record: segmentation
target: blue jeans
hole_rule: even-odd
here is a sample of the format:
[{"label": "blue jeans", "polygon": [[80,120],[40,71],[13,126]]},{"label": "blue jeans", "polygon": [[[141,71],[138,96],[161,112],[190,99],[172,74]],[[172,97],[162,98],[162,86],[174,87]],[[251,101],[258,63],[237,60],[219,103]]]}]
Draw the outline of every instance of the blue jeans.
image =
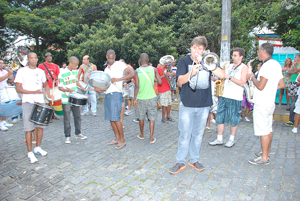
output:
[{"label": "blue jeans", "polygon": [[[96,113],[97,111],[97,105],[96,92],[94,91],[86,91],[85,94],[86,96],[88,92],[89,93],[88,95],[90,99],[91,103],[91,111],[92,113]],[[85,112],[89,112],[89,105],[88,103],[83,107],[83,111]],[[88,89],[95,89],[89,85],[88,84]]]},{"label": "blue jeans", "polygon": [[178,141],[178,151],[176,157],[176,163],[186,163],[186,158],[189,151],[189,162],[194,163],[198,161],[200,156],[199,152],[201,147],[202,140],[208,116],[210,107],[203,107],[199,108],[185,107],[181,101],[179,108],[179,122],[178,127],[180,134]]}]

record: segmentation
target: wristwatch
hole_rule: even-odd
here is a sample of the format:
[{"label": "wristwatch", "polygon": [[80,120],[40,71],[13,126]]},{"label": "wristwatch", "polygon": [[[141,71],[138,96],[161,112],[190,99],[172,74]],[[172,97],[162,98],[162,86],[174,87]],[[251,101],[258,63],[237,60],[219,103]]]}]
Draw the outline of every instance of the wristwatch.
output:
[{"label": "wristwatch", "polygon": [[232,76],[229,76],[229,80],[233,79],[232,78]]}]

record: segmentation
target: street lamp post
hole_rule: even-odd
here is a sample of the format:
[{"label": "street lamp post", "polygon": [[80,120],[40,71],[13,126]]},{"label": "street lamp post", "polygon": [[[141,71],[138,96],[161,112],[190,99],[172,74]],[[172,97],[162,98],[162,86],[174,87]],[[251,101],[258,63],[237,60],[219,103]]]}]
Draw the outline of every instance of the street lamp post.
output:
[{"label": "street lamp post", "polygon": [[231,32],[231,0],[222,0],[222,18],[221,37],[221,44],[220,61],[221,67],[222,65],[222,64],[230,60],[230,50]]}]

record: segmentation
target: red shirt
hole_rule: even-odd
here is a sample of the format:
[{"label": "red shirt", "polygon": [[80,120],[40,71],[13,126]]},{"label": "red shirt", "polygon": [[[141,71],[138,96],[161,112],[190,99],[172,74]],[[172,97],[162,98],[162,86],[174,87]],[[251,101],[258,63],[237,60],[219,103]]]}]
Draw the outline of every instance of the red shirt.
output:
[{"label": "red shirt", "polygon": [[[45,64],[52,75],[55,81],[56,79],[57,81],[57,78],[60,72],[58,65],[57,65],[53,63],[50,64],[46,62],[43,63]],[[42,69],[45,72],[47,80],[48,80],[47,83],[49,87],[49,88],[53,88],[53,82],[51,77],[43,64],[42,62],[41,64],[39,64],[38,68]],[[58,84],[54,85],[57,86],[57,85]]]},{"label": "red shirt", "polygon": [[[163,93],[168,91],[171,90],[170,86],[166,78],[167,77],[163,77],[162,79],[161,77],[162,83],[163,84],[158,84],[158,93]],[[164,72],[165,68],[161,68],[160,66],[158,67],[157,68],[158,72],[160,76],[164,75]]]}]

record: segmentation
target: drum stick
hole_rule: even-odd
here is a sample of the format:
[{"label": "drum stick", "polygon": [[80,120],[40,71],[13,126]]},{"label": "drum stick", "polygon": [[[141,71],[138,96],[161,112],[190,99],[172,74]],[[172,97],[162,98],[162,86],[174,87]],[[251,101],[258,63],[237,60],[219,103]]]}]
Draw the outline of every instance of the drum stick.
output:
[{"label": "drum stick", "polygon": [[[53,85],[52,92],[52,96],[54,96],[54,79],[53,81]],[[52,97],[52,106],[54,102],[54,97]]]}]

